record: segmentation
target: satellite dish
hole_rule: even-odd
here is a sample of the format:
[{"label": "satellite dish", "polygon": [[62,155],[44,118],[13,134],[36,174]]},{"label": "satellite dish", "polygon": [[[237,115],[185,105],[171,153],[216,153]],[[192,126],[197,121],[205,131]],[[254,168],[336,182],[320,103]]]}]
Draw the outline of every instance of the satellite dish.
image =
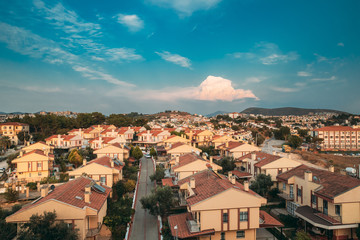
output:
[{"label": "satellite dish", "polygon": [[50,188],[52,191],[55,189],[55,185],[51,185]]}]

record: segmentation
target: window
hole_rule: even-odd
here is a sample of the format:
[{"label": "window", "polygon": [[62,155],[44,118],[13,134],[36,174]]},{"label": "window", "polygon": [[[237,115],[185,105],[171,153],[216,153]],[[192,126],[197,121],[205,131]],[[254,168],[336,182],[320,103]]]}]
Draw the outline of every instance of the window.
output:
[{"label": "window", "polygon": [[341,205],[335,205],[335,214],[340,216],[341,214]]},{"label": "window", "polygon": [[301,188],[298,188],[297,192],[297,196],[300,197],[302,196],[302,193]]},{"label": "window", "polygon": [[38,176],[42,176],[42,172],[38,172]]},{"label": "window", "polygon": [[31,169],[31,163],[28,163],[28,168]]},{"label": "window", "polygon": [[286,183],[283,183],[283,185],[282,189],[285,190],[286,190]]},{"label": "window", "polygon": [[313,205],[316,205],[317,203],[317,199],[315,195],[311,195],[311,200]]},{"label": "window", "polygon": [[326,215],[328,215],[328,202],[325,200],[323,200],[323,213]]},{"label": "window", "polygon": [[240,221],[248,221],[248,212],[246,211],[242,212],[240,212]]},{"label": "window", "polygon": [[221,232],[221,238],[219,239],[224,240],[225,240],[225,232]]},{"label": "window", "polygon": [[223,222],[226,223],[228,222],[228,213],[223,213]]},{"label": "window", "polygon": [[236,238],[245,238],[245,231],[237,231],[236,234]]},{"label": "window", "polygon": [[37,167],[40,168],[42,167],[42,163],[37,163]]},{"label": "window", "polygon": [[105,184],[106,180],[106,177],[100,177],[100,179],[101,183]]}]

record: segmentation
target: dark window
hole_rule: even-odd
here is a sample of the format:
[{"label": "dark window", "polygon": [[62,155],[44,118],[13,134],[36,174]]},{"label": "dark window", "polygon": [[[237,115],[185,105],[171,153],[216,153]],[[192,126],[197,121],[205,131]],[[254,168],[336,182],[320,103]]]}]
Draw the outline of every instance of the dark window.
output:
[{"label": "dark window", "polygon": [[302,193],[301,188],[298,188],[297,192],[297,196],[300,197],[302,196]]},{"label": "dark window", "polygon": [[223,222],[226,223],[228,222],[228,213],[223,213]]},{"label": "dark window", "polygon": [[221,240],[225,240],[225,232],[221,232]]},{"label": "dark window", "polygon": [[248,212],[247,211],[245,212],[240,212],[240,221],[248,221]]},{"label": "dark window", "polygon": [[341,205],[335,205],[335,214],[340,216],[341,214]]},{"label": "dark window", "polygon": [[245,231],[237,231],[236,234],[236,238],[245,238]]},{"label": "dark window", "polygon": [[325,200],[323,200],[323,213],[327,215],[328,213],[328,202]]},{"label": "dark window", "polygon": [[317,204],[317,199],[315,195],[311,195],[312,204],[315,205]]}]

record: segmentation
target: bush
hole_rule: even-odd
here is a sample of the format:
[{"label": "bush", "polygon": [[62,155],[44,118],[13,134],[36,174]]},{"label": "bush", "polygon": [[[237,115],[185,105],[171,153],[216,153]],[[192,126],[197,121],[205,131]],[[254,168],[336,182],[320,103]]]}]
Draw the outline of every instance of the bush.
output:
[{"label": "bush", "polygon": [[293,217],[290,215],[280,214],[279,217],[280,221],[284,224],[286,228],[295,228],[297,227],[298,219],[294,217]]},{"label": "bush", "polygon": [[311,237],[306,232],[302,231],[298,231],[296,234],[295,240],[311,240]]},{"label": "bush", "polygon": [[9,202],[14,202],[18,200],[19,196],[19,195],[18,191],[11,189],[13,188],[8,188],[4,195],[5,199]]},{"label": "bush", "polygon": [[30,190],[37,190],[37,183],[33,182],[29,182],[26,186],[30,188]]},{"label": "bush", "polygon": [[278,193],[280,193],[279,189],[278,188],[275,188],[271,189],[268,193],[268,197],[270,201],[272,201],[276,199],[278,199]]}]

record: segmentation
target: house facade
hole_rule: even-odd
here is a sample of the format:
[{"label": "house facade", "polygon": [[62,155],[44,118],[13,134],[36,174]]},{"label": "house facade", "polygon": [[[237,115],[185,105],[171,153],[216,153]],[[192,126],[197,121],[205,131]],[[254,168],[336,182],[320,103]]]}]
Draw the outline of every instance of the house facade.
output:
[{"label": "house facade", "polygon": [[9,122],[5,123],[1,123],[0,126],[0,135],[6,136],[9,137],[10,140],[12,144],[17,145],[19,144],[19,140],[17,135],[21,132],[27,133],[28,134],[30,133],[29,126],[30,125],[22,123],[14,122]]}]

